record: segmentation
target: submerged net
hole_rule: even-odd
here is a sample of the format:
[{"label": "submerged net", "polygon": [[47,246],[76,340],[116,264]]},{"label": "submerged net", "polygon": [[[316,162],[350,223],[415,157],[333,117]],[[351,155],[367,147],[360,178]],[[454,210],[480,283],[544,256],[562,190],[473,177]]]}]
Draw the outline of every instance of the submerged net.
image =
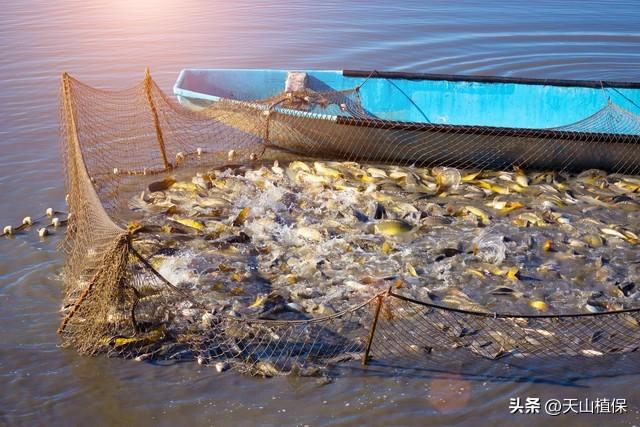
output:
[{"label": "submerged net", "polygon": [[71,215],[65,242],[65,309],[60,331],[64,343],[88,354],[104,353],[126,357],[166,361],[186,359],[266,376],[293,373],[315,375],[319,369],[349,360],[375,361],[414,367],[455,365],[479,370],[477,360],[490,361],[492,368],[505,361],[516,364],[534,358],[553,360],[562,357],[602,360],[607,355],[636,352],[640,336],[640,310],[561,316],[518,316],[469,311],[440,306],[387,291],[328,316],[291,320],[271,320],[234,316],[192,296],[190,290],[170,281],[158,272],[143,254],[145,240],[130,227],[136,215],[127,208],[128,201],[151,183],[170,176],[189,176],[224,166],[304,159],[329,159],[359,162],[484,169],[522,168],[568,170],[603,169],[614,173],[634,175],[640,170],[640,117],[612,104],[579,123],[556,129],[516,129],[391,122],[377,119],[363,108],[356,88],[349,91],[284,93],[278,97],[246,103],[223,101],[197,109],[186,109],[160,90],[148,73],[142,83],[123,91],[108,91],[91,88],[64,74],[61,89],[61,127],[63,160]]}]

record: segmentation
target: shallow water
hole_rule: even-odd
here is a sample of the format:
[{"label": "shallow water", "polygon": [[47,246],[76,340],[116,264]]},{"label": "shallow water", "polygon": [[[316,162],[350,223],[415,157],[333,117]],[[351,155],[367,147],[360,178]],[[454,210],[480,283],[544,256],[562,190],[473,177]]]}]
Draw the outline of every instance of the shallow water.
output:
[{"label": "shallow water", "polygon": [[[140,78],[146,65],[164,89],[169,90],[182,67],[345,68],[563,78],[640,80],[640,7],[636,2],[540,1],[533,5],[525,2],[407,2],[403,7],[392,2],[360,1],[351,3],[298,1],[280,5],[259,1],[212,2],[163,0],[27,1],[2,3],[0,12],[0,152],[1,224],[14,223],[26,215],[36,215],[47,207],[64,207],[57,141],[57,97],[59,73],[65,71],[94,86],[123,87]],[[480,420],[498,425],[583,425],[588,421],[601,425],[631,425],[640,423],[637,376],[600,377],[568,385],[563,383],[494,381],[483,379],[393,376],[384,378],[358,371],[324,386],[311,379],[258,380],[230,373],[220,374],[189,364],[163,367],[129,361],[82,357],[57,347],[56,329],[61,298],[60,282],[55,278],[63,259],[56,247],[57,236],[42,242],[32,234],[0,240],[0,341],[0,376],[5,385],[0,395],[0,424],[31,425],[38,423],[77,425],[93,422],[100,425],[193,423],[209,425],[246,424],[377,425],[475,425]],[[508,415],[509,397],[542,398],[626,398],[630,411],[624,416],[601,415],[593,421],[582,416]]]}]

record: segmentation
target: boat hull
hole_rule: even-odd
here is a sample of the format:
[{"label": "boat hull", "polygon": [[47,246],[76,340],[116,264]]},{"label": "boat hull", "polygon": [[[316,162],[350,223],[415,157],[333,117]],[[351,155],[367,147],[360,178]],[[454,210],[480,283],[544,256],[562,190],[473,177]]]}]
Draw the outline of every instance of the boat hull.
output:
[{"label": "boat hull", "polygon": [[343,118],[330,119],[311,115],[293,115],[272,110],[267,120],[263,111],[222,103],[201,111],[235,129],[243,132],[253,139],[262,141],[265,147],[292,153],[298,156],[338,159],[349,161],[380,163],[413,164],[417,166],[445,166],[461,168],[501,169],[516,166],[529,169],[546,169],[576,171],[595,169],[634,174],[640,171],[640,138],[634,135],[603,134],[563,131],[427,125],[419,123],[409,123]]},{"label": "boat hull", "polygon": [[369,115],[355,116],[345,112],[334,114],[302,111],[254,101],[278,93],[287,73],[281,70],[183,70],[174,88],[180,102],[191,109],[198,110],[264,141],[265,146],[302,155],[359,161],[448,166],[463,168],[506,168],[513,167],[578,171],[593,168],[636,175],[640,170],[640,83],[554,80],[350,71],[309,71],[311,90],[344,90],[358,84],[358,98]]}]

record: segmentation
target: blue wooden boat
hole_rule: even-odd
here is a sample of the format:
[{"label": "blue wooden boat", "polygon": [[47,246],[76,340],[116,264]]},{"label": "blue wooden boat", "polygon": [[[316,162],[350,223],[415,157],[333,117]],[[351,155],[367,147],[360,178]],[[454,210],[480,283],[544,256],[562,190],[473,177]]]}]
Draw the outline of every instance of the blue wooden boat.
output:
[{"label": "blue wooden boat", "polygon": [[[302,110],[268,102],[283,94],[290,71],[282,70],[217,69],[186,69],[181,71],[173,90],[180,103],[193,109],[200,109],[222,101],[229,101],[251,108],[272,110],[274,127],[271,137],[273,143],[304,154],[315,154],[321,147],[322,153],[358,160],[393,161],[427,164],[441,163],[461,167],[505,167],[515,165],[539,168],[577,169],[597,168],[637,174],[640,158],[640,83],[604,81],[536,79],[395,72],[343,71],[305,71],[305,91],[324,94],[345,94],[345,102],[335,101],[333,105],[308,105]],[[288,126],[295,127],[296,132],[285,132]],[[352,108],[354,95],[357,99],[357,109]]]}]

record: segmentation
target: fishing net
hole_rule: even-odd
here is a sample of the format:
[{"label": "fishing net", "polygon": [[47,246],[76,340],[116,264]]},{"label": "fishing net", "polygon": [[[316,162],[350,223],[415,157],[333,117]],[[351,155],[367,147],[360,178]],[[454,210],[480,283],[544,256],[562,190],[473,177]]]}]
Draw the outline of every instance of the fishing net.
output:
[{"label": "fishing net", "polygon": [[517,129],[392,122],[377,119],[362,107],[358,87],[345,91],[314,92],[306,89],[252,102],[223,101],[187,109],[161,90],[147,73],[142,83],[122,91],[94,89],[66,75],[62,76],[60,111],[62,154],[71,215],[65,241],[65,306],[59,331],[64,344],[88,354],[104,353],[124,357],[161,361],[188,360],[265,376],[295,373],[312,376],[325,367],[349,360],[441,369],[454,363],[462,371],[521,365],[533,358],[553,360],[563,357],[601,361],[607,356],[634,353],[640,341],[640,310],[570,315],[537,315],[523,316],[462,310],[417,300],[389,290],[353,303],[351,308],[328,315],[294,320],[273,320],[232,315],[192,296],[191,290],[162,276],[145,255],[145,237],[132,226],[137,215],[127,208],[128,201],[151,183],[170,177],[188,176],[231,165],[247,165],[299,159],[328,159],[368,163],[491,169],[521,168],[567,170],[603,169],[614,173],[634,175],[640,170],[639,117],[611,103],[594,115],[578,123],[556,129]]}]

